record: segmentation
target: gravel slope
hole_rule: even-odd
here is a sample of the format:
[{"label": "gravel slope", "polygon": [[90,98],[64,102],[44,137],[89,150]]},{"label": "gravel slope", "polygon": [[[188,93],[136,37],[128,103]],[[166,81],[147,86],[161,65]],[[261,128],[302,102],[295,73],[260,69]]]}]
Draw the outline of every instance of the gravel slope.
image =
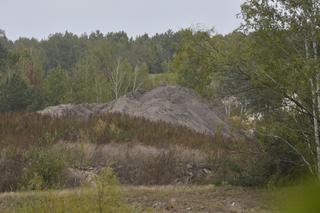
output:
[{"label": "gravel slope", "polygon": [[178,86],[163,86],[154,89],[148,92],[137,92],[122,97],[117,100],[103,104],[86,104],[74,105],[68,104],[49,107],[39,112],[39,114],[59,117],[69,115],[73,115],[88,119],[90,116],[99,115],[106,113],[124,113],[132,116],[143,117],[152,121],[159,121],[159,120],[177,125],[181,125],[202,133],[213,135],[217,132],[221,132],[224,136],[229,136],[229,127],[218,115],[217,111],[204,99],[197,95],[193,90]]}]

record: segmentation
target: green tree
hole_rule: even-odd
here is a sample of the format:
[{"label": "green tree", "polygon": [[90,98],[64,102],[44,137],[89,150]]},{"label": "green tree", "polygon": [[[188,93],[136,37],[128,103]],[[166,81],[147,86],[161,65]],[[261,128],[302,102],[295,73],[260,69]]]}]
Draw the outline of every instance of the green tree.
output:
[{"label": "green tree", "polygon": [[140,90],[146,90],[150,89],[152,85],[151,85],[152,83],[150,79],[149,69],[146,63],[141,64],[143,65],[137,66],[136,66],[134,70],[131,78],[132,86],[131,90],[134,92]]},{"label": "green tree", "polygon": [[59,67],[56,68],[50,71],[46,79],[44,80],[43,85],[43,92],[45,97],[46,105],[56,105],[61,104],[67,101],[67,97],[69,89],[69,78],[67,73],[63,68]]},{"label": "green tree", "polygon": [[108,80],[104,73],[99,70],[99,66],[93,56],[89,55],[82,58],[77,64],[73,73],[72,72],[71,81],[72,89],[70,95],[73,103],[96,103],[107,102],[111,100],[112,96]]},{"label": "green tree", "polygon": [[78,38],[78,36],[69,32],[65,32],[64,34],[58,33],[51,35],[48,40],[41,41],[41,45],[44,51],[46,57],[45,62],[45,70],[47,71],[56,67],[59,66],[68,71],[71,71],[76,63],[86,50],[85,44],[82,40]]},{"label": "green tree", "polygon": [[175,70],[178,74],[178,84],[191,88],[195,90],[199,93],[204,96],[210,96],[211,91],[210,86],[212,81],[211,77],[212,71],[213,73],[212,67],[209,62],[212,58],[211,56],[212,52],[209,47],[211,40],[209,32],[194,32],[190,30],[189,31],[185,31],[185,33],[181,47],[178,53],[175,57],[173,62],[173,66]]},{"label": "green tree", "polygon": [[[250,48],[251,58],[242,69],[254,85],[267,88],[281,101],[272,111],[281,110],[291,116],[290,121],[298,124],[294,130],[285,133],[286,137],[276,135],[269,129],[263,133],[284,142],[297,153],[308,168],[311,173],[320,176],[320,150],[319,127],[319,111],[320,107],[319,86],[320,80],[318,43],[320,36],[318,27],[320,22],[319,16],[320,6],[318,1],[310,0],[295,1],[279,0],[274,1],[262,0],[248,0],[242,6],[242,15],[245,22],[243,28],[246,32],[250,32],[250,36],[252,40]],[[289,137],[293,131],[297,131],[300,133],[299,140],[301,144]],[[309,134],[312,128],[315,134]],[[300,123],[303,119],[304,123]]]},{"label": "green tree", "polygon": [[9,112],[22,111],[26,110],[29,105],[30,105],[32,101],[30,97],[32,95],[31,91],[28,87],[24,80],[20,77],[18,75],[14,74],[11,78],[6,80],[5,84],[0,85],[0,111],[3,112]]}]

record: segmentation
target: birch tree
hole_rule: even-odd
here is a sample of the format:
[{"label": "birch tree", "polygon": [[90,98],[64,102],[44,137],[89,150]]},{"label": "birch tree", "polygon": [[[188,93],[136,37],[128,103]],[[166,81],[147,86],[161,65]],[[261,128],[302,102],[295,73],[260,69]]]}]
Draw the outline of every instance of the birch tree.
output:
[{"label": "birch tree", "polygon": [[304,160],[312,172],[320,178],[320,141],[319,134],[320,92],[319,50],[320,3],[318,0],[248,0],[242,6],[242,15],[244,22],[242,29],[255,40],[255,44],[252,48],[259,47],[259,50],[255,49],[252,51],[254,55],[250,66],[246,67],[247,73],[251,78],[272,89],[275,94],[277,94],[293,103],[296,113],[303,114],[310,118],[310,126],[314,131],[313,142],[311,145],[306,141],[305,146],[310,146],[309,150],[312,160],[307,160],[306,156],[300,153],[298,149],[286,141]]},{"label": "birch tree", "polygon": [[115,64],[108,73],[110,84],[114,99],[118,99],[120,96],[124,95],[130,91],[131,91],[132,85],[132,81],[136,82],[136,76],[132,74],[134,73],[131,65],[125,59],[117,58]]}]

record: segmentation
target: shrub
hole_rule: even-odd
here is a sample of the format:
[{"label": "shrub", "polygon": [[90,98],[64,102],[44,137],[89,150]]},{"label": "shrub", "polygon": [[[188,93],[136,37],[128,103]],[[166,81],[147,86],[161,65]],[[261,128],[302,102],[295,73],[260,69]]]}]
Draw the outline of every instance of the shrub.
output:
[{"label": "shrub", "polygon": [[119,188],[119,183],[116,176],[111,168],[107,168],[103,170],[102,170],[96,179],[96,184],[97,186],[95,190],[96,192],[96,203],[98,208],[98,212],[103,213],[101,212],[106,212],[105,210],[109,210],[107,212],[114,212],[118,209],[117,208],[121,207],[121,200],[122,194],[120,186]]},{"label": "shrub", "polygon": [[25,160],[29,163],[25,173],[24,178],[24,182],[22,188],[30,190],[37,190],[48,189],[59,188],[63,186],[64,182],[63,172],[67,165],[65,154],[53,149],[35,148],[25,153]]},{"label": "shrub", "polygon": [[0,192],[9,191],[14,191],[18,188],[18,184],[21,180],[21,178],[23,171],[23,163],[21,155],[19,152],[13,149],[12,149],[7,148],[0,151],[0,169],[1,173],[0,178]]}]

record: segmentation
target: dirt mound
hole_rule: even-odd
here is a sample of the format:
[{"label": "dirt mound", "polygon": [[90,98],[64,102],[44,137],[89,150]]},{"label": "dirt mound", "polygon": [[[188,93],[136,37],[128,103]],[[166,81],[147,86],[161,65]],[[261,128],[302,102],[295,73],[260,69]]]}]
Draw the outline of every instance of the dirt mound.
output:
[{"label": "dirt mound", "polygon": [[177,86],[162,86],[154,89],[148,92],[138,92],[127,95],[109,103],[103,104],[89,104],[71,105],[71,104],[49,107],[39,112],[40,114],[59,117],[69,115],[73,115],[85,118],[106,113],[124,113],[132,116],[143,117],[152,121],[162,121],[187,127],[201,133],[210,134],[212,135],[219,131],[225,135],[229,135],[229,129],[227,124],[219,117],[217,112],[210,105],[207,101],[200,97],[192,90]]}]

